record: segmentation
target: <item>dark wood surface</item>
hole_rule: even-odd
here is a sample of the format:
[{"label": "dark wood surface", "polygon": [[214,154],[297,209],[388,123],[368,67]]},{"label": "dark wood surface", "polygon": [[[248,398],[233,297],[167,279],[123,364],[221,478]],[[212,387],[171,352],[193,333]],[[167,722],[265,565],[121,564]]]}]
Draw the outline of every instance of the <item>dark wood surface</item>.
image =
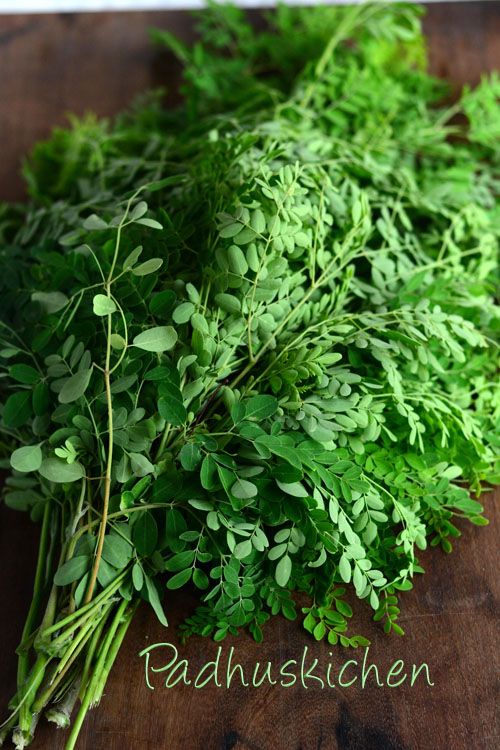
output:
[{"label": "dark wood surface", "polygon": [[[357,684],[345,690],[313,687],[208,688],[178,687],[166,690],[157,675],[152,692],[145,686],[143,661],[137,653],[148,644],[163,641],[178,643],[174,628],[193,607],[191,596],[170,593],[165,603],[171,626],[166,632],[145,609],[139,610],[112,673],[101,706],[90,714],[79,739],[79,750],[309,750],[491,750],[500,746],[500,730],[495,710],[498,687],[498,530],[500,526],[499,493],[486,501],[490,526],[482,529],[466,526],[451,558],[434,549],[421,556],[427,573],[405,597],[401,621],[407,633],[404,638],[386,637],[364,611],[356,620],[356,630],[371,637],[369,661],[377,664],[382,675],[396,659],[403,659],[406,665],[428,663],[434,687],[418,681],[414,687],[378,687],[369,679],[364,690]],[[147,29],[153,25],[191,34],[190,20],[182,13],[92,14],[0,17],[0,198],[22,198],[22,185],[18,176],[21,157],[35,140],[48,134],[51,127],[64,121],[64,112],[93,110],[105,116],[114,113],[146,87],[164,84],[175,70],[171,59],[159,57],[148,44]],[[458,86],[467,81],[476,82],[482,72],[498,67],[500,56],[500,3],[494,2],[430,5],[426,23],[432,69]],[[30,598],[38,531],[26,518],[0,507],[0,707],[3,712],[15,681],[15,649]],[[305,645],[309,646],[309,656],[340,666],[348,657],[360,658],[358,651],[348,654],[310,640],[298,624],[277,618],[266,627],[264,644],[256,645],[245,635],[224,642],[224,651],[234,644],[236,659],[246,667],[271,660],[275,665],[293,658],[300,659]],[[216,655],[217,645],[195,638],[179,651],[194,671]],[[62,750],[65,734],[41,723],[33,750]]]}]

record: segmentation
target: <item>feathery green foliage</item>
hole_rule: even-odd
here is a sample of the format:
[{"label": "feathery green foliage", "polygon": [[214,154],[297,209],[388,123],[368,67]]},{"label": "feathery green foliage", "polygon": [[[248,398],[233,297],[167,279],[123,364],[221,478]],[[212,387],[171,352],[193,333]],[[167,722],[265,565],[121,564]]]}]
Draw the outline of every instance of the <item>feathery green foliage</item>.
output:
[{"label": "feathery green foliage", "polygon": [[257,641],[270,614],[296,618],[295,591],[309,595],[303,626],[318,639],[353,647],[367,642],[348,628],[353,608],[345,599],[347,587],[370,606],[387,631],[398,632],[399,596],[422,570],[417,554],[431,544],[450,552],[459,519],[486,524],[477,495],[499,477],[494,465],[500,400],[496,385],[498,310],[494,300],[498,253],[498,78],[486,79],[451,109],[438,106],[446,87],[426,73],[419,8],[396,4],[298,10],[282,7],[270,15],[266,31],[255,31],[236,8],[213,8],[201,15],[201,40],[190,48],[158,30],[153,37],[175,51],[184,65],[183,107],[167,112],[153,95],[110,123],[86,116],[37,146],[24,170],[32,198],[26,206],[3,206],[0,212],[1,302],[2,441],[13,470],[6,484],[6,503],[43,521],[38,586],[21,643],[18,688],[10,724],[19,748],[30,741],[40,710],[55,703],[49,717],[65,725],[78,696],[82,702],[67,745],[72,749],[87,709],[99,701],[111,665],[138,601],[147,600],[165,625],[173,590],[190,584],[199,590],[200,606],[183,625],[184,638],[196,633],[220,640],[246,626]]}]

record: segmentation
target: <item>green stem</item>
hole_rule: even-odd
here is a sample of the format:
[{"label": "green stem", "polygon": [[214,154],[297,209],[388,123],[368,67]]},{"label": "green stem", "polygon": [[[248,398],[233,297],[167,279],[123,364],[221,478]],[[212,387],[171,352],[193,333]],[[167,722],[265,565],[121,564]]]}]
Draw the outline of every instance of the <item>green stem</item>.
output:
[{"label": "green stem", "polygon": [[40,641],[45,641],[49,635],[59,630],[66,625],[70,625],[70,629],[68,629],[61,634],[67,636],[73,632],[78,626],[90,616],[109,598],[117,591],[129,570],[127,568],[97,596],[89,604],[85,605],[66,617],[40,632],[39,637]]},{"label": "green stem", "polygon": [[[32,708],[33,712],[39,713],[49,701],[69,670],[76,660],[87,643],[91,638],[93,629],[96,625],[95,620],[90,620],[82,629],[80,633],[74,639],[61,659],[56,669],[48,686],[37,699],[34,703]],[[111,603],[104,612],[98,616],[104,621],[106,620]]]},{"label": "green stem", "polygon": [[117,612],[111,625],[108,630],[90,681],[86,687],[79,710],[74,722],[64,750],[74,750],[82,726],[87,713],[92,703],[94,694],[99,686],[105,664],[107,660],[108,652],[112,645],[128,602],[124,599],[119,606]]},{"label": "green stem", "polygon": [[99,685],[92,701],[94,705],[100,702],[105,685],[112,667],[125,636],[134,614],[140,602],[136,601],[125,615],[122,623],[119,628],[108,652]]},{"label": "green stem", "polygon": [[19,656],[17,674],[17,681],[18,691],[20,691],[28,673],[29,663],[29,653],[28,648],[24,645],[34,629],[35,623],[39,612],[41,599],[45,582],[45,578],[44,569],[46,565],[47,550],[49,540],[50,518],[51,503],[47,501],[44,510],[39,549],[35,577],[33,592],[33,597],[21,636],[21,642],[17,650]]}]

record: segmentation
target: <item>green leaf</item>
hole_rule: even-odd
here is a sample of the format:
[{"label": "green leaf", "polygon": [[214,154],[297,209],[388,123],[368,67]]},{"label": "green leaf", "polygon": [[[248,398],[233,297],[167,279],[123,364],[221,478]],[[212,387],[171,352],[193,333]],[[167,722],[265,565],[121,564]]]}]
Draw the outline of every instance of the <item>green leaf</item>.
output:
[{"label": "green leaf", "polygon": [[245,419],[260,421],[274,415],[278,408],[278,402],[275,397],[266,395],[256,396],[249,399],[244,402],[245,408]]},{"label": "green leaf", "polygon": [[42,453],[40,445],[34,445],[30,446],[26,446],[16,449],[12,454],[10,458],[10,463],[13,469],[25,473],[39,470],[42,462]]},{"label": "green leaf", "polygon": [[55,483],[69,483],[77,481],[81,479],[85,476],[85,471],[83,466],[77,461],[70,464],[59,458],[51,457],[43,460],[38,472],[46,479]]},{"label": "green leaf", "polygon": [[244,254],[240,247],[236,245],[232,245],[228,251],[228,258],[230,270],[235,274],[240,276],[244,276],[248,270],[248,265]]},{"label": "green leaf", "polygon": [[199,568],[195,568],[193,572],[193,581],[196,587],[203,590],[209,587],[209,580],[205,573]]},{"label": "green leaf", "polygon": [[249,481],[244,479],[238,478],[236,482],[231,486],[231,492],[236,498],[241,499],[248,499],[256,496],[258,491],[256,485]]},{"label": "green leaf", "polygon": [[227,293],[218,293],[215,297],[215,301],[218,306],[224,311],[231,314],[238,314],[241,310],[241,303],[239,299],[235,296]]},{"label": "green leaf", "polygon": [[163,260],[160,258],[153,258],[144,262],[132,269],[132,273],[136,276],[145,276],[149,274],[153,273],[160,269],[163,264]]},{"label": "green leaf", "polygon": [[158,403],[158,411],[163,418],[170,423],[176,425],[180,425],[184,423],[187,417],[187,413],[182,400],[182,395],[178,384],[170,379],[159,383],[158,390],[160,397]]},{"label": "green leaf", "polygon": [[201,451],[199,446],[194,443],[187,443],[180,449],[179,457],[182,467],[187,471],[195,471],[201,460]]},{"label": "green leaf", "polygon": [[22,364],[17,364],[9,367],[9,376],[16,381],[24,384],[31,385],[37,382],[41,379],[40,373],[34,368],[28,365]]},{"label": "green leaf", "polygon": [[322,639],[325,636],[326,632],[326,626],[324,622],[325,621],[321,621],[319,622],[318,622],[313,631],[313,637],[318,641]]},{"label": "green leaf", "polygon": [[190,566],[193,562],[195,555],[194,550],[189,549],[176,554],[168,560],[165,564],[165,569],[171,572],[182,570]]},{"label": "green leaf", "polygon": [[301,480],[303,475],[300,467],[294,466],[288,463],[282,462],[273,467],[272,472],[273,477],[278,481],[284,484],[292,484]]},{"label": "green leaf", "polygon": [[124,569],[132,557],[133,553],[133,549],[130,543],[124,538],[116,533],[107,533],[104,539],[102,554],[103,559],[115,568],[119,570]]},{"label": "green leaf", "polygon": [[110,343],[112,348],[120,351],[124,349],[126,345],[126,341],[121,335],[116,333],[112,333],[110,337]]},{"label": "green leaf", "polygon": [[93,311],[95,315],[100,316],[105,316],[111,314],[115,312],[117,308],[115,303],[112,298],[102,294],[98,294],[93,297]]},{"label": "green leaf", "polygon": [[142,252],[143,248],[141,244],[131,251],[129,255],[126,258],[123,263],[123,268],[125,269],[134,267]]},{"label": "green leaf", "polygon": [[133,345],[138,348],[146,351],[160,353],[172,349],[177,341],[177,334],[174,328],[170,326],[159,326],[144,331],[136,336],[133,341]]},{"label": "green leaf", "polygon": [[31,416],[31,391],[24,390],[13,394],[7,398],[2,414],[3,421],[8,428],[17,428],[23,425]]},{"label": "green leaf", "polygon": [[180,391],[177,384],[179,380],[178,372],[174,368],[165,366],[157,366],[150,370],[144,375],[144,379],[147,380],[163,382],[167,381],[171,384],[175,383],[180,399]]},{"label": "green leaf", "polygon": [[139,518],[134,522],[132,533],[132,540],[136,548],[139,555],[144,556],[148,556],[152,554],[156,547],[158,539],[158,530],[156,522],[152,514],[148,511],[139,513]]},{"label": "green leaf", "polygon": [[167,512],[166,519],[166,536],[168,545],[173,552],[178,552],[182,550],[185,545],[184,541],[180,539],[181,534],[187,530],[186,522],[181,512],[174,508],[172,508]]},{"label": "green leaf", "polygon": [[86,218],[83,224],[84,229],[91,231],[97,231],[107,229],[108,225],[105,221],[95,214],[91,214],[90,216]]},{"label": "green leaf", "polygon": [[153,580],[150,579],[149,576],[145,576],[145,580],[147,597],[160,623],[166,627],[168,626],[168,622],[162,607],[156,586]]},{"label": "green leaf", "polygon": [[90,557],[86,556],[77,556],[72,558],[63,564],[56,572],[54,578],[54,583],[58,586],[64,586],[72,583],[80,579],[87,571],[90,567]]},{"label": "green leaf", "polygon": [[144,201],[139,201],[130,212],[129,218],[134,221],[144,216],[148,209],[148,204]]},{"label": "green leaf", "polygon": [[137,591],[141,591],[143,587],[144,583],[144,576],[143,571],[139,563],[135,563],[132,569],[132,579],[134,587]]},{"label": "green leaf", "polygon": [[191,302],[184,302],[175,308],[172,314],[172,318],[174,322],[180,325],[185,323],[189,321],[195,310],[195,305]]},{"label": "green leaf", "polygon": [[237,544],[235,548],[233,553],[236,559],[240,560],[246,557],[251,553],[253,548],[250,540],[245,540]]},{"label": "green leaf", "polygon": [[183,181],[183,175],[174,175],[155,181],[151,182],[147,184],[147,190],[150,192],[155,192],[161,190],[165,187],[178,184],[178,183]]},{"label": "green leaf", "polygon": [[225,225],[219,229],[219,236],[224,239],[227,238],[231,238],[237,235],[243,229],[243,225],[238,222],[234,222]]},{"label": "green leaf", "polygon": [[286,586],[290,578],[292,568],[292,564],[290,556],[286,553],[279,561],[276,567],[275,574],[275,579],[279,586],[284,587]]},{"label": "green leaf", "polygon": [[65,381],[61,390],[58,395],[59,403],[67,404],[75,401],[82,397],[89,386],[93,370],[91,366],[90,368],[79,370]]},{"label": "green leaf", "polygon": [[32,394],[32,405],[35,416],[42,416],[46,414],[49,408],[50,402],[50,395],[48,385],[42,382],[36,385]]},{"label": "green leaf", "polygon": [[155,220],[148,218],[141,218],[137,220],[136,219],[136,223],[146,226],[150,228],[161,230],[163,229],[163,227],[160,223]]},{"label": "green leaf", "polygon": [[6,506],[17,511],[26,511],[30,510],[42,500],[41,496],[37,493],[31,490],[14,490],[6,493],[4,498]]},{"label": "green leaf", "polygon": [[266,227],[266,219],[264,214],[261,209],[255,209],[252,214],[251,219],[251,224],[252,228],[256,233],[261,234],[265,233]]},{"label": "green leaf", "polygon": [[149,302],[149,310],[152,315],[160,317],[167,317],[175,304],[176,296],[174,292],[168,289],[154,295]]},{"label": "green leaf", "polygon": [[130,453],[129,456],[131,464],[132,471],[136,477],[143,477],[154,472],[155,468],[153,464],[149,460],[146,456],[138,453]]},{"label": "green leaf", "polygon": [[213,457],[208,453],[204,458],[201,465],[200,474],[200,481],[203,488],[209,490],[213,489],[217,470],[217,465]]},{"label": "green leaf", "polygon": [[39,302],[47,314],[52,314],[57,312],[64,308],[69,303],[69,299],[62,292],[34,292],[31,296],[32,301]]},{"label": "green leaf", "polygon": [[179,589],[187,583],[191,579],[192,571],[192,567],[181,571],[168,580],[167,584],[167,588],[171,590]]},{"label": "green leaf", "polygon": [[305,497],[309,496],[309,492],[300,482],[286,483],[280,482],[279,480],[275,480],[280,489],[287,494],[296,497]]},{"label": "green leaf", "polygon": [[100,585],[104,588],[110,584],[116,577],[118,573],[117,570],[103,559],[101,559],[99,565],[97,576],[97,580]]},{"label": "green leaf", "polygon": [[345,555],[342,555],[339,561],[339,565],[338,567],[340,576],[345,583],[349,583],[351,578],[351,567],[350,563],[348,559]]}]

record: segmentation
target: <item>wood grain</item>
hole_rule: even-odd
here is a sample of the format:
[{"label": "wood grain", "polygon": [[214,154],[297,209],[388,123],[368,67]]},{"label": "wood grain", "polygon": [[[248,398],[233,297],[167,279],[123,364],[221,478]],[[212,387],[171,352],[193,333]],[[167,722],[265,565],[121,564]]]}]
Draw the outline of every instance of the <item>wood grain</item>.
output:
[{"label": "wood grain", "polygon": [[[427,574],[416,583],[415,590],[405,595],[402,621],[407,633],[403,639],[384,636],[364,608],[354,627],[372,640],[369,656],[382,673],[398,658],[407,664],[427,662],[434,686],[377,687],[372,680],[343,690],[314,687],[206,688],[199,690],[184,685],[167,691],[157,675],[154,692],[145,687],[143,662],[137,653],[149,643],[167,641],[177,644],[176,625],[192,610],[194,599],[188,594],[170,594],[166,601],[171,627],[166,632],[144,607],[138,613],[112,673],[100,708],[90,714],[79,741],[79,750],[309,750],[492,750],[500,745],[500,730],[495,710],[498,687],[498,531],[500,524],[499,493],[487,503],[491,526],[481,529],[467,526],[452,558],[435,549],[422,555]],[[143,89],[173,80],[176,69],[172,59],[157,54],[148,43],[147,28],[158,25],[189,37],[193,27],[186,13],[125,13],[0,17],[0,198],[22,198],[22,184],[18,174],[23,153],[39,138],[46,136],[54,125],[64,122],[65,112],[93,110],[102,115],[113,115]],[[457,86],[478,80],[481,72],[498,67],[500,56],[500,2],[430,5],[425,26],[429,41],[432,70]],[[15,681],[15,650],[30,597],[38,532],[25,518],[1,506],[0,511],[0,705],[3,711]],[[278,663],[301,656],[304,646],[309,646],[308,659],[330,660],[337,669],[349,656],[307,637],[299,625],[277,618],[266,629],[264,644],[256,645],[245,635],[223,643],[224,653],[234,644],[237,659],[248,671],[257,661]],[[217,644],[195,638],[179,651],[195,670],[216,656]],[[63,750],[65,734],[42,722],[32,750]]]}]

